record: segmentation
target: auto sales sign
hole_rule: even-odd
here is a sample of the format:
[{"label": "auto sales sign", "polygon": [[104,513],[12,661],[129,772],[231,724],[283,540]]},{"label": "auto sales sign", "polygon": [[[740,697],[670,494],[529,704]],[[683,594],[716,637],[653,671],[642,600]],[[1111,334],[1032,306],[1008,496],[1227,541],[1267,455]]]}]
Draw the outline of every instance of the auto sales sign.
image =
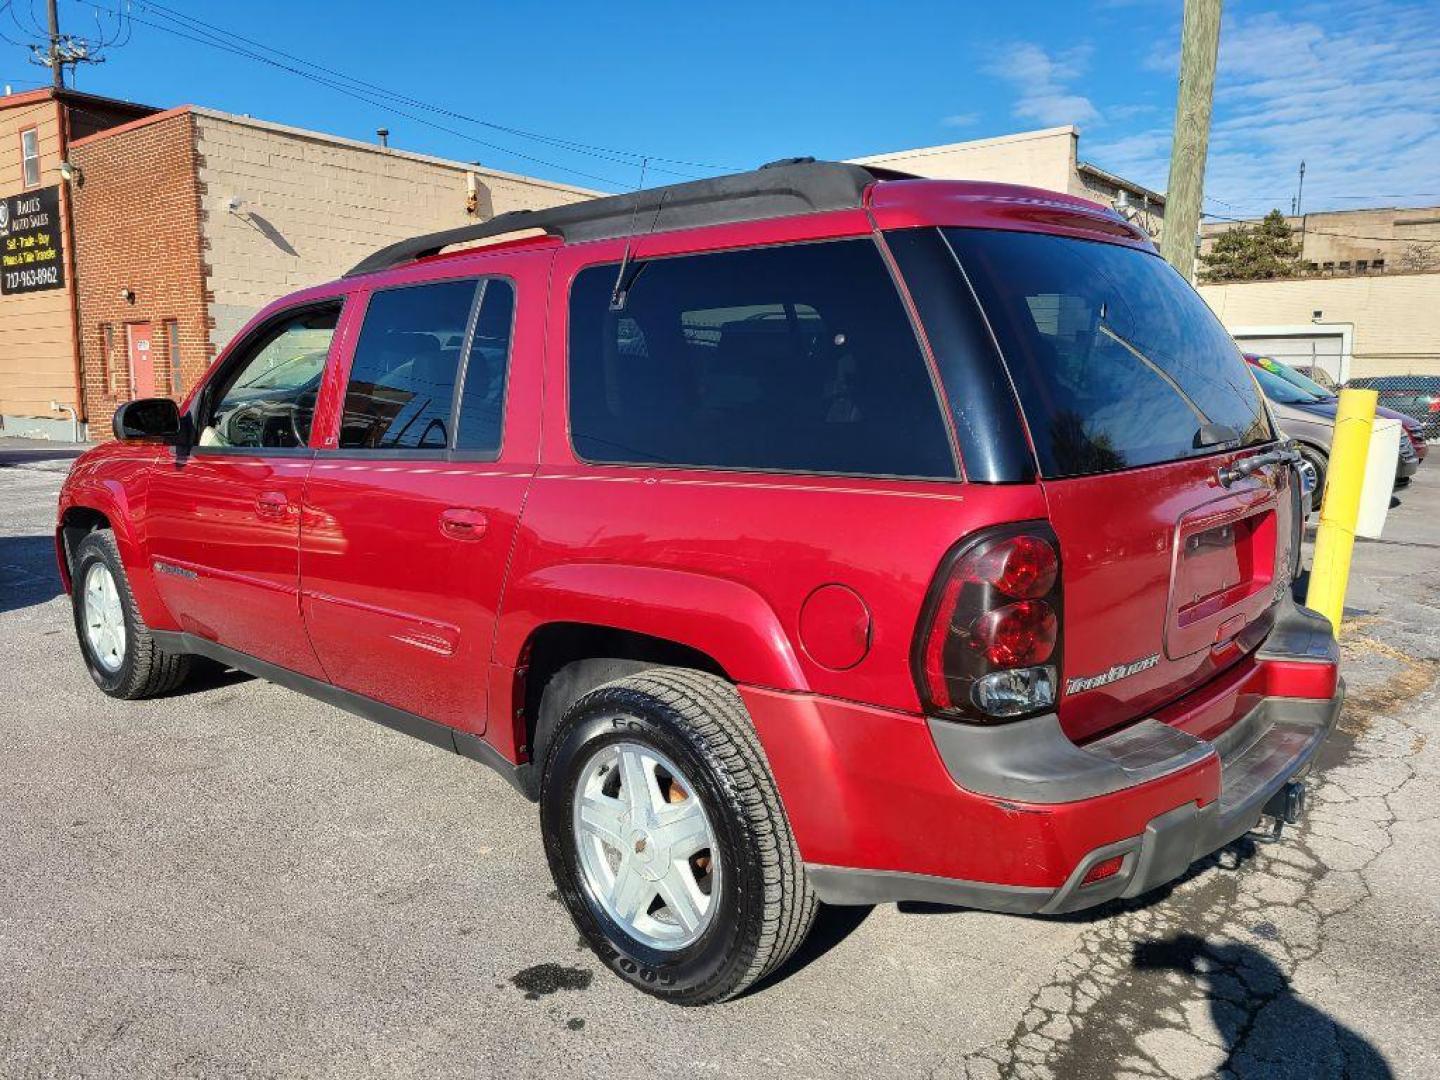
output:
[{"label": "auto sales sign", "polygon": [[7,295],[61,288],[64,282],[58,187],[53,186],[0,199],[0,294]]}]

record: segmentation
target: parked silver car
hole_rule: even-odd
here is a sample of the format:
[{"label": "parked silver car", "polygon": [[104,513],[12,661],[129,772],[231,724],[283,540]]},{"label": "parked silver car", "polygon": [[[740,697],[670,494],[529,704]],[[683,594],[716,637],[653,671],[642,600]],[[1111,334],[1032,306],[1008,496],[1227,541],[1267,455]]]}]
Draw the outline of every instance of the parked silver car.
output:
[{"label": "parked silver car", "polygon": [[[1333,399],[1322,399],[1260,366],[1252,364],[1250,370],[1255,377],[1281,430],[1296,441],[1303,457],[1316,472],[1316,492],[1323,492],[1331,442],[1333,438],[1337,406]],[[1397,487],[1407,483],[1420,466],[1412,440],[1402,433],[1400,440],[1396,476]]]}]

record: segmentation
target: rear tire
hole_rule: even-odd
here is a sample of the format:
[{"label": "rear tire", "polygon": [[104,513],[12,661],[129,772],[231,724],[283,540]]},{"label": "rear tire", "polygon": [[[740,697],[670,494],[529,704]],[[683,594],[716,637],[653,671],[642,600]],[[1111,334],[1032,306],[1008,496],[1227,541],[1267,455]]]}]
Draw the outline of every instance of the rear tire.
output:
[{"label": "rear tire", "polygon": [[[687,669],[656,668],[608,683],[584,696],[567,710],[550,745],[541,783],[540,804],[547,857],[560,894],[588,944],[619,976],[643,991],[678,1005],[704,1005],[735,996],[782,965],[809,934],[818,906],[754,728],[734,687],[717,676]],[[661,881],[648,885],[655,866],[693,874],[695,910],[673,914]],[[607,813],[617,813],[614,845],[579,823],[578,801],[599,795]],[[669,813],[686,814],[689,798],[699,801],[688,813],[704,828],[703,839],[672,848],[663,824]],[[632,809],[623,778],[638,760],[647,768],[644,792],[659,810]],[[625,873],[640,874],[629,904],[619,881]]]},{"label": "rear tire", "polygon": [[89,533],[77,544],[71,569],[73,614],[78,641],[92,679],[109,696],[126,700],[145,698],[170,692],[183,682],[191,667],[191,656],[166,653],[159,648],[136,606],[112,531],[103,529]]}]

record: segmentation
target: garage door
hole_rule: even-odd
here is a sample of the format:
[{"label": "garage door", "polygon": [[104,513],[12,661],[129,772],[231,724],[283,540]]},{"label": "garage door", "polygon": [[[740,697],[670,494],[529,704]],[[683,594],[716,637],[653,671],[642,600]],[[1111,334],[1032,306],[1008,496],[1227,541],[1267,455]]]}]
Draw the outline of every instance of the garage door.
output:
[{"label": "garage door", "polygon": [[1252,336],[1237,332],[1234,336],[1244,351],[1264,355],[1298,368],[1320,367],[1338,383],[1343,381],[1348,372],[1343,371],[1344,348],[1342,335],[1338,333],[1316,333],[1301,335],[1269,336]]}]

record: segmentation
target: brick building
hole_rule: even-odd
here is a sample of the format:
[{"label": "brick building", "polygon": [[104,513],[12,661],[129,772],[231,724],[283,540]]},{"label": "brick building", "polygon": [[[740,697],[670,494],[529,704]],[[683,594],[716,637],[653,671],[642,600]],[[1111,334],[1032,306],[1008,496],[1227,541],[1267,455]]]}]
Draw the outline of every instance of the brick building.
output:
[{"label": "brick building", "polygon": [[268,301],[302,287],[335,278],[379,246],[425,232],[481,220],[509,210],[539,208],[592,197],[591,191],[187,105],[140,119],[72,142],[80,335],[90,436],[107,439],[116,405],[133,397],[184,394],[241,326]]},{"label": "brick building", "polygon": [[151,107],[71,91],[48,89],[0,96],[0,246],[0,425],[7,434],[39,434],[68,439],[73,434],[68,408],[52,409],[52,402],[75,409],[83,419],[84,403],[80,382],[80,356],[76,331],[75,249],[70,189],[63,179],[61,166],[71,142],[157,111]]}]

